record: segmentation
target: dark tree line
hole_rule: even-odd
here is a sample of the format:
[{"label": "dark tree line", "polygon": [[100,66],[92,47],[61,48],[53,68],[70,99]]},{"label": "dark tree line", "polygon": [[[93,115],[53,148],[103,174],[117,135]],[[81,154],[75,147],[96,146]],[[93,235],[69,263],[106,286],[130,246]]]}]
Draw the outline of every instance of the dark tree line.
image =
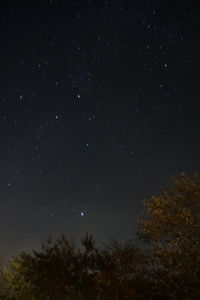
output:
[{"label": "dark tree line", "polygon": [[200,177],[196,174],[190,177],[182,174],[176,178],[172,179],[169,185],[159,195],[145,201],[145,216],[138,224],[136,240],[122,244],[113,241],[107,246],[96,248],[94,238],[87,234],[82,240],[82,246],[78,249],[74,247],[72,242],[63,236],[54,242],[50,240],[43,245],[41,251],[35,251],[31,254],[24,252],[10,261],[9,266],[2,268],[1,277],[1,299],[14,300],[96,300],[156,299],[200,299]]}]

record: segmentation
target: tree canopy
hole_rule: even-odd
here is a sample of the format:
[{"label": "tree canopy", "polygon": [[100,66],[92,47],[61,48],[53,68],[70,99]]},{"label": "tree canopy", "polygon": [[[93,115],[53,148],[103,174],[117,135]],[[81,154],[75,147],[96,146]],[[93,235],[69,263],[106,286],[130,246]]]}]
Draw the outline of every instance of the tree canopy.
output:
[{"label": "tree canopy", "polygon": [[200,187],[200,179],[199,175],[188,176],[183,173],[176,178],[172,178],[168,186],[158,195],[144,201],[145,213],[143,219],[139,220],[136,240],[121,244],[115,241],[101,247],[96,247],[93,237],[88,234],[82,239],[81,248],[74,247],[72,242],[64,236],[54,242],[50,240],[43,245],[41,250],[30,253],[23,252],[11,260],[9,265],[2,270],[1,282],[1,299],[14,300],[39,300],[52,299],[85,300],[94,299],[98,300],[167,299],[200,299]]},{"label": "tree canopy", "polygon": [[[153,258],[148,260],[151,262],[151,278],[154,278],[154,281],[160,284],[159,288],[161,294],[170,291],[175,299],[200,299],[200,210],[200,177],[197,173],[192,176],[188,176],[183,173],[179,176],[171,179],[170,184],[163,190],[159,196],[154,196],[149,199],[144,201],[145,209],[145,218],[139,221],[139,237],[148,248],[147,254]],[[169,300],[170,295],[167,296]]]}]

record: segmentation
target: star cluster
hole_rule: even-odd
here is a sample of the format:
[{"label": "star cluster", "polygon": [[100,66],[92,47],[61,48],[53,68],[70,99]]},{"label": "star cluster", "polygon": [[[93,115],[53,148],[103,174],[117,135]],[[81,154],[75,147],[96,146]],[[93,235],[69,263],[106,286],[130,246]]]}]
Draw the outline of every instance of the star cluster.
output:
[{"label": "star cluster", "polygon": [[135,224],[142,210],[141,205],[143,198],[158,192],[170,177],[183,171],[189,172],[198,171],[200,144],[200,89],[199,84],[200,22],[198,12],[200,8],[189,1],[151,1],[147,0],[127,1],[67,1],[45,0],[37,4],[32,1],[22,5],[12,1],[2,5],[1,16],[2,39],[0,53],[1,66],[0,75],[0,134],[1,148],[0,157],[1,221],[0,232],[4,245],[0,246],[3,255],[26,248],[36,247],[50,235],[57,236],[62,233],[78,236],[87,231],[93,233],[99,241],[111,238],[125,239],[133,236]]}]

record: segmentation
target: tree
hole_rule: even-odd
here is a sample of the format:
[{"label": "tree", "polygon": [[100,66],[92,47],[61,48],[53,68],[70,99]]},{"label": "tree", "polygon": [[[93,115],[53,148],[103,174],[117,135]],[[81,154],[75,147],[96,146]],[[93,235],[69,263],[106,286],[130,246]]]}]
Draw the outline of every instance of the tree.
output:
[{"label": "tree", "polygon": [[70,240],[63,236],[55,242],[50,241],[44,244],[40,251],[35,251],[31,254],[23,252],[17,257],[11,260],[10,267],[4,269],[1,284],[0,299],[15,300],[66,300],[113,300],[160,299],[195,300],[200,299],[200,191],[200,179],[198,175],[189,176],[182,174],[176,178],[172,179],[169,185],[163,190],[159,196],[155,196],[145,201],[145,218],[139,221],[138,230],[139,244],[128,242],[121,244],[114,242],[110,243],[106,246],[97,249],[93,237],[87,234],[82,240],[81,248],[75,248]]},{"label": "tree", "polygon": [[114,242],[100,249],[96,248],[93,238],[87,234],[83,240],[81,249],[75,249],[69,241],[64,236],[54,243],[50,242],[44,244],[41,251],[34,251],[33,254],[22,253],[11,261],[11,267],[4,270],[5,288],[7,292],[7,299],[12,300],[41,300],[46,299],[53,300],[57,299],[82,300],[88,300],[92,299],[101,300],[138,299],[136,296],[137,288],[136,290],[137,267],[140,263],[141,256],[138,249],[131,243],[127,243],[124,245]]},{"label": "tree", "polygon": [[146,247],[149,258],[147,270],[149,271],[148,279],[152,279],[151,285],[155,297],[160,295],[164,300],[166,295],[167,299],[200,299],[200,208],[200,177],[196,174],[190,177],[183,173],[176,178],[171,179],[169,186],[161,192],[160,196],[154,196],[150,199],[144,201],[146,217],[139,222],[139,229],[138,234],[140,241],[145,242]]},{"label": "tree", "polygon": [[99,299],[105,300],[117,300],[124,299],[124,300],[135,299],[133,300],[139,299],[138,292],[138,273],[140,273],[140,267],[143,260],[143,256],[140,251],[133,242],[127,242],[123,244],[113,241],[106,246],[103,250],[98,258],[100,260],[98,263],[98,272],[95,278]]},{"label": "tree", "polygon": [[10,268],[5,269],[4,276],[7,288],[10,290],[9,296],[11,299],[30,300],[57,299],[61,300],[68,299],[95,299],[95,289],[93,283],[93,278],[96,273],[92,271],[95,265],[95,251],[94,242],[91,236],[87,235],[82,242],[83,246],[83,250],[79,249],[75,250],[71,242],[63,236],[54,243],[50,241],[46,243],[42,246],[42,251],[34,251],[32,255],[24,252],[12,260]]}]

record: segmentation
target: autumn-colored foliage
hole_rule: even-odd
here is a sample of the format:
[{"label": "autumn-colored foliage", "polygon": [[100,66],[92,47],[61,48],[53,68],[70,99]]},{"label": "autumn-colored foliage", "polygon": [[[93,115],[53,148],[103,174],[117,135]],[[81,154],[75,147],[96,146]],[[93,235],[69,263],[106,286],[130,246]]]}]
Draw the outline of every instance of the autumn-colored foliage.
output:
[{"label": "autumn-colored foliage", "polygon": [[168,299],[200,299],[200,178],[197,174],[190,177],[182,174],[176,178],[172,179],[169,185],[159,195],[145,201],[145,214],[143,219],[139,221],[136,241],[123,244],[112,242],[106,246],[97,248],[92,237],[88,234],[83,238],[81,247],[77,248],[64,236],[54,242],[49,241],[43,245],[41,251],[34,251],[30,254],[24,252],[10,261],[10,265],[2,270],[1,283],[1,294],[0,299],[15,300],[96,300]]},{"label": "autumn-colored foliage", "polygon": [[154,297],[162,296],[166,295],[166,299],[200,299],[200,208],[200,178],[197,173],[190,177],[183,173],[176,178],[172,178],[170,183],[167,188],[162,191],[161,195],[152,197],[144,202],[145,206],[146,217],[139,222],[139,237],[144,243],[148,250],[150,272],[149,277],[152,281],[151,284]]}]

